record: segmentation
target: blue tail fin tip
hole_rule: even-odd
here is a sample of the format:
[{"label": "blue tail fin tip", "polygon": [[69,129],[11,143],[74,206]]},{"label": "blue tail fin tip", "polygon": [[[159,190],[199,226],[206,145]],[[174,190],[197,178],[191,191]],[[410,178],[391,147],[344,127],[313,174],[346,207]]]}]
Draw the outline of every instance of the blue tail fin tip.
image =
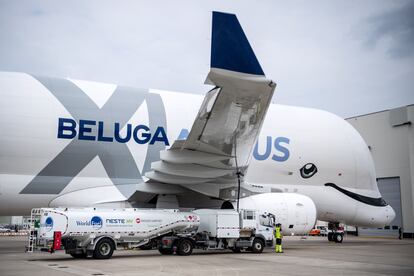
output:
[{"label": "blue tail fin tip", "polygon": [[255,75],[265,75],[262,69],[236,16],[237,15],[213,11],[212,37],[211,54],[211,67]]}]

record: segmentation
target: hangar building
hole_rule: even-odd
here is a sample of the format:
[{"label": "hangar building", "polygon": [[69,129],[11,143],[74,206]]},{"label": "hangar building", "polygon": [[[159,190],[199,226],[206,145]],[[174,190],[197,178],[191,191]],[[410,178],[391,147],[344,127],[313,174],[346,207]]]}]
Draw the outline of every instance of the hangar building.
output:
[{"label": "hangar building", "polygon": [[390,225],[380,229],[372,229],[360,228],[358,232],[362,235],[366,234],[371,235],[398,235],[398,230],[401,226],[405,238],[414,238],[414,129],[414,104],[397,108],[354,117],[346,119],[350,124],[358,130],[366,142],[372,154],[377,174],[378,186],[382,195],[386,202],[392,206],[396,212],[396,217]]}]

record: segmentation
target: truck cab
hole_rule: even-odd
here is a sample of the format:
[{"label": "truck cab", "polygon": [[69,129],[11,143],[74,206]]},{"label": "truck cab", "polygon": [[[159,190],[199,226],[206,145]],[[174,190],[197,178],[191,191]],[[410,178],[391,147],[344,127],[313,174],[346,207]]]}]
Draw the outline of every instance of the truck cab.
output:
[{"label": "truck cab", "polygon": [[[194,236],[186,238],[186,248],[189,248],[187,243],[191,243],[190,247],[199,249],[210,250],[217,250],[230,249],[235,252],[241,252],[241,250],[251,251],[255,253],[261,253],[265,246],[272,246],[274,238],[273,233],[275,222],[275,216],[270,213],[253,210],[244,210],[236,211],[234,210],[201,209],[192,211],[200,217],[200,223],[197,232]],[[172,236],[167,236],[163,238],[159,249],[162,254],[172,254],[174,251],[181,255],[185,255],[182,251],[182,245],[183,239]]]}]

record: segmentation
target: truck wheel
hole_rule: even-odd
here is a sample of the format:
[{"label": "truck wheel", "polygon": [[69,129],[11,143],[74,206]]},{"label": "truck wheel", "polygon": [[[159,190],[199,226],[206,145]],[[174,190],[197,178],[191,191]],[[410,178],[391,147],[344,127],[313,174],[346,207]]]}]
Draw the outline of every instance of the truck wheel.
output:
[{"label": "truck wheel", "polygon": [[255,253],[262,253],[262,252],[264,248],[264,244],[262,240],[256,238],[256,239],[253,240],[252,247],[252,252]]},{"label": "truck wheel", "polygon": [[70,255],[74,258],[78,259],[82,259],[87,258],[87,256],[86,252],[81,252],[83,253],[70,253]]},{"label": "truck wheel", "polygon": [[163,255],[171,255],[173,254],[173,250],[172,249],[160,248],[159,247],[159,252]]},{"label": "truck wheel", "polygon": [[102,239],[98,241],[93,252],[93,257],[96,259],[107,259],[111,258],[112,255],[115,248],[113,241],[107,238],[102,238]]},{"label": "truck wheel", "polygon": [[193,250],[193,246],[192,242],[186,239],[181,239],[183,240],[179,241],[177,249],[177,254],[180,255],[184,256],[191,255],[191,254]]},{"label": "truck wheel", "polygon": [[343,234],[339,233],[335,233],[333,238],[336,244],[337,243],[342,243],[343,239]]}]

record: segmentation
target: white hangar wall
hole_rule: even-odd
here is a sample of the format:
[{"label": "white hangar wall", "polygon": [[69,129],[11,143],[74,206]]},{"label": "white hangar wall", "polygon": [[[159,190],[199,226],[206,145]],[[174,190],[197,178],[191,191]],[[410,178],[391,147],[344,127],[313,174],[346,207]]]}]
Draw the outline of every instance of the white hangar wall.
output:
[{"label": "white hangar wall", "polygon": [[393,230],[398,232],[398,227],[402,226],[404,237],[414,237],[414,129],[414,105],[410,105],[394,109],[348,118],[347,121],[357,129],[364,139],[369,147],[374,161],[378,180],[378,186],[383,197],[396,211],[396,219],[388,226],[384,230]]}]

